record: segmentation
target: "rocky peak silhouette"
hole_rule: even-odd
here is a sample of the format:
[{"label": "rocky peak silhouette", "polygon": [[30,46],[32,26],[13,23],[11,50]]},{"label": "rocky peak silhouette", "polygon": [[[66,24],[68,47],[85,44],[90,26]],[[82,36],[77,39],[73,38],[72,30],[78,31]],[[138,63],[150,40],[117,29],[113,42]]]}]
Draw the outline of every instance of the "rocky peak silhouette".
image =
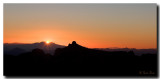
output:
[{"label": "rocky peak silhouette", "polygon": [[75,45],[77,44],[76,41],[73,41],[72,44]]},{"label": "rocky peak silhouette", "polygon": [[76,41],[73,41],[71,45],[70,42],[68,46],[70,48],[86,48],[76,43]]}]

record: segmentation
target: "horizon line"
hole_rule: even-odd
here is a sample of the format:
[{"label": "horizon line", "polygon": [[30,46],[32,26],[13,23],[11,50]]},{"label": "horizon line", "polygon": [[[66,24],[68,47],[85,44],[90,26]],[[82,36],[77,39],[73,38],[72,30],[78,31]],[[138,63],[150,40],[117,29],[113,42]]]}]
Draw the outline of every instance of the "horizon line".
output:
[{"label": "horizon line", "polygon": [[[109,48],[109,49],[123,49],[123,48],[128,48],[128,49],[157,49],[157,48],[130,48],[126,46],[125,47],[97,47],[101,49],[106,49],[106,48]],[[45,41],[41,41],[41,42],[33,42],[33,43],[19,43],[19,42],[12,42],[12,43],[3,43],[3,44],[34,44],[34,43],[41,43],[41,42],[44,42],[45,43]],[[57,44],[57,43],[54,42],[50,42],[55,44]],[[96,48],[91,48],[91,49],[96,49]],[[66,45],[62,45],[62,46],[66,46]],[[61,44],[58,44],[58,45],[61,45]],[[70,44],[70,43],[67,43]],[[89,47],[86,47],[89,48]],[[67,45],[68,46],[68,45]]]}]

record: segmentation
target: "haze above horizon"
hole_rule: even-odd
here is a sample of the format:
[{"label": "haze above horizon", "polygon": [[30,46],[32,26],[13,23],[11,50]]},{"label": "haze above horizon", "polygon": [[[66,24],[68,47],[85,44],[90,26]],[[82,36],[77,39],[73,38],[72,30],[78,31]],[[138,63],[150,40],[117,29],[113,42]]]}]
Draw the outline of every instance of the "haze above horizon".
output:
[{"label": "haze above horizon", "polygon": [[4,6],[4,43],[15,43],[13,42],[22,43],[32,43],[43,40],[53,42],[62,45],[67,45],[75,39],[79,44],[89,48],[98,48],[117,47],[122,48],[124,47],[141,49],[142,48],[157,48],[157,4],[10,4],[6,3]]}]

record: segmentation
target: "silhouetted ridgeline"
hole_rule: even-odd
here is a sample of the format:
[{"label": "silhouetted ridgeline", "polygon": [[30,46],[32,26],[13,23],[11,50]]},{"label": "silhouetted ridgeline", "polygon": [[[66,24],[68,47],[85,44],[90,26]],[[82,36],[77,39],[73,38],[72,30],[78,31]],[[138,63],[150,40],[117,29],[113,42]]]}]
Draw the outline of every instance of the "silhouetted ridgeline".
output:
[{"label": "silhouetted ridgeline", "polygon": [[140,56],[136,56],[133,51],[127,51],[129,52],[123,51],[106,51],[94,49],[90,49],[79,45],[74,41],[66,47],[61,48],[57,48],[54,55],[49,54],[45,53],[42,49],[37,48],[31,51],[32,52],[23,53],[17,56],[9,55],[5,55],[4,53],[4,75],[7,76],[62,76],[95,76],[107,77],[116,76],[143,76],[141,77],[149,76],[156,77],[157,75],[157,54],[144,54]]},{"label": "silhouetted ridgeline", "polygon": [[[64,46],[57,44],[51,42],[50,44],[46,44],[45,42],[41,42],[39,43],[28,44],[14,43],[5,43],[4,46],[4,54],[11,55],[15,55],[15,56],[19,55],[23,53],[30,52],[34,49],[37,48],[41,49],[46,53],[50,53],[48,54],[54,55],[56,49],[59,48],[63,48],[67,46]],[[109,51],[127,51],[125,52],[133,51],[135,55],[140,56],[144,54],[155,54],[157,53],[157,49],[143,49],[127,48],[113,48],[115,49],[111,48],[94,48],[98,50]]]},{"label": "silhouetted ridgeline", "polygon": [[94,48],[96,49],[106,51],[127,51],[127,52],[132,50],[133,51],[135,55],[140,56],[144,54],[157,54],[157,49],[142,49],[128,48]]},{"label": "silhouetted ridgeline", "polygon": [[54,51],[58,48],[63,48],[66,46],[59,45],[51,42],[48,46],[45,42],[41,42],[39,43],[27,44],[13,43],[14,44],[10,43],[12,44],[5,43],[4,46],[4,53],[8,55],[15,55],[15,56],[19,55],[23,53],[30,52],[34,49],[37,48],[41,49],[46,53],[54,54]]}]

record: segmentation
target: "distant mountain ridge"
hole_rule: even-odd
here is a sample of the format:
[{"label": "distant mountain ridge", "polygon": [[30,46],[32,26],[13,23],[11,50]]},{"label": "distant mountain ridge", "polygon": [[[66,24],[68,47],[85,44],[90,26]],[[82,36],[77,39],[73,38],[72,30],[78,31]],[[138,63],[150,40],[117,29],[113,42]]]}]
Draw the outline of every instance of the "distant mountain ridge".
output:
[{"label": "distant mountain ridge", "polygon": [[45,42],[38,42],[40,43],[36,42],[38,43],[28,44],[14,43],[8,44],[10,43],[5,43],[4,46],[4,54],[14,55],[18,55],[22,53],[24,53],[31,52],[33,49],[38,48],[44,50],[45,54],[46,53],[54,54],[55,49],[60,48],[66,47],[65,46],[57,44],[51,42],[50,44],[46,44]]},{"label": "distant mountain ridge", "polygon": [[129,51],[133,51],[135,55],[142,56],[140,55],[147,54],[157,54],[157,49],[143,49],[129,48],[120,48],[116,47],[118,48],[94,48],[96,49],[106,51],[124,51],[128,52]]},{"label": "distant mountain ridge", "polygon": [[[56,44],[51,42],[50,44],[46,44],[45,42],[38,42],[36,43],[29,44],[19,43],[4,43],[4,54],[15,55],[20,55],[18,54],[30,52],[34,49],[37,48],[41,49],[46,53],[48,53],[54,55],[56,49],[58,48],[62,48],[67,47],[62,45]],[[140,55],[147,54],[155,54],[157,53],[157,49],[143,49],[127,48],[123,48],[114,47],[110,48],[92,48],[97,50],[110,51],[108,52],[113,51],[124,51],[128,52],[129,51],[133,51],[135,55],[142,56]],[[69,44],[68,47],[72,47],[72,45],[76,45],[77,47],[81,47],[83,46],[79,45],[74,41],[73,40],[72,44]]]}]

